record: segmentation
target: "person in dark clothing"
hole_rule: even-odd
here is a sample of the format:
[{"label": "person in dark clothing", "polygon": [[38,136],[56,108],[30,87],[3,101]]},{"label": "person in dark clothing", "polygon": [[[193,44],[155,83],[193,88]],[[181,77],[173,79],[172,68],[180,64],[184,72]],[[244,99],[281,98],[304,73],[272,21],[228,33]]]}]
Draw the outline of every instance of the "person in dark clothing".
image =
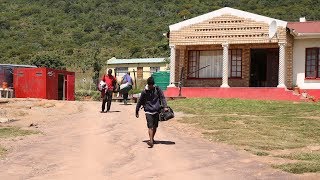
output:
[{"label": "person in dark clothing", "polygon": [[142,91],[138,102],[136,106],[136,117],[139,118],[139,110],[141,106],[143,106],[145,113],[147,122],[148,132],[150,140],[146,143],[148,144],[150,148],[152,148],[154,144],[154,137],[156,133],[158,125],[159,119],[159,113],[162,107],[166,111],[168,110],[166,100],[162,91],[159,87],[155,86],[154,80],[152,76],[147,79],[147,84],[145,90]]},{"label": "person in dark clothing", "polygon": [[[102,81],[104,81],[105,82],[107,86],[107,90],[102,92],[103,93],[102,96],[103,100],[102,101],[102,107],[101,113],[107,112],[110,111],[112,98],[113,92],[113,90],[115,86],[117,81],[116,80],[114,76],[112,76],[112,69],[109,69],[108,72],[108,74],[103,76]],[[107,102],[107,111],[103,111],[105,110],[105,105]]]}]

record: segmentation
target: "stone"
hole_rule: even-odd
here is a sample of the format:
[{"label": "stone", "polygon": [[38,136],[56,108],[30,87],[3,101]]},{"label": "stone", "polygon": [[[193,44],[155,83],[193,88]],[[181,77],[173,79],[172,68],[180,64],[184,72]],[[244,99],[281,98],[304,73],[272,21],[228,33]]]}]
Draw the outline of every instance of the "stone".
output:
[{"label": "stone", "polygon": [[10,121],[10,119],[6,118],[0,118],[0,123],[6,123]]}]

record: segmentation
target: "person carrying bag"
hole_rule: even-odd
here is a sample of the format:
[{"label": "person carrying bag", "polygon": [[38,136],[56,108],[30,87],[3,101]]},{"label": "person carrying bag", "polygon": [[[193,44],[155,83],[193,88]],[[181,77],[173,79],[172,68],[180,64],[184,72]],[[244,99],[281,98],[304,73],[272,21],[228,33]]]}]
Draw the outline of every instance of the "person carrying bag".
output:
[{"label": "person carrying bag", "polygon": [[165,98],[161,89],[154,85],[154,81],[153,77],[149,77],[147,80],[147,84],[145,88],[141,93],[141,95],[136,106],[136,117],[139,118],[139,110],[142,105],[145,112],[145,113],[147,124],[149,137],[150,139],[147,143],[149,146],[149,148],[152,148],[154,144],[154,137],[156,133],[158,127],[158,123],[160,119],[160,115],[161,110],[166,111],[168,111],[167,104]]}]

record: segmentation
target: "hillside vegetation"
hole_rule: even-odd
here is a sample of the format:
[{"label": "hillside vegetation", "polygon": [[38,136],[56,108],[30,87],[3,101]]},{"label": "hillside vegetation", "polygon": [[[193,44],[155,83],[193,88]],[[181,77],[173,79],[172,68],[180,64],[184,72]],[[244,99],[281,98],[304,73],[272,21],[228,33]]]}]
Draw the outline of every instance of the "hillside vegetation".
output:
[{"label": "hillside vegetation", "polygon": [[290,21],[298,21],[299,17],[305,16],[309,20],[320,20],[320,0],[284,0],[280,1],[276,0],[160,0],[55,0],[0,0],[0,63],[6,63],[29,64],[33,58],[49,55],[60,58],[69,69],[80,69],[84,72],[94,66],[104,65],[106,60],[114,56],[118,58],[163,57],[169,57],[168,39],[162,35],[169,30],[167,26],[226,6],[279,19]]}]

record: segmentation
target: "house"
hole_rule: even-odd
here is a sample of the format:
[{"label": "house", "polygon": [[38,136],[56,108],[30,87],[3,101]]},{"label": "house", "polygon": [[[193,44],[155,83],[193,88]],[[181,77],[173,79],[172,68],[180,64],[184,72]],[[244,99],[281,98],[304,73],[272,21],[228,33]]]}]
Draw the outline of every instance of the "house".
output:
[{"label": "house", "polygon": [[[205,94],[210,96],[210,93],[192,93],[192,87],[202,87],[214,88],[215,93],[222,91],[221,89],[228,89],[223,94],[231,93],[231,89],[236,87],[248,91],[247,96],[252,97],[252,91],[255,97],[262,96],[258,93],[267,90],[276,92],[285,91],[297,84],[303,90],[319,92],[320,88],[320,22],[299,22],[293,23],[251,13],[227,7],[177,23],[169,26],[170,66],[170,80],[171,84],[166,95],[170,96],[177,93],[176,83],[183,79],[182,84],[186,95],[193,97],[200,96]],[[241,96],[246,96],[242,92]]]},{"label": "house", "polygon": [[298,86],[300,89],[305,90],[311,94],[320,97],[320,91],[319,93],[320,85],[320,21],[305,21],[305,19],[302,19],[302,22],[289,22],[287,26],[290,30],[290,34],[294,36],[293,55],[293,81],[294,85]]},{"label": "house", "polygon": [[136,74],[136,78],[139,79],[146,79],[151,76],[152,73],[154,72],[167,70],[168,65],[166,61],[166,58],[145,58],[125,59],[117,59],[114,57],[107,61],[107,65],[108,69],[112,69],[116,76],[119,81],[125,73],[130,72],[132,72],[130,74],[133,79],[134,74]]}]

